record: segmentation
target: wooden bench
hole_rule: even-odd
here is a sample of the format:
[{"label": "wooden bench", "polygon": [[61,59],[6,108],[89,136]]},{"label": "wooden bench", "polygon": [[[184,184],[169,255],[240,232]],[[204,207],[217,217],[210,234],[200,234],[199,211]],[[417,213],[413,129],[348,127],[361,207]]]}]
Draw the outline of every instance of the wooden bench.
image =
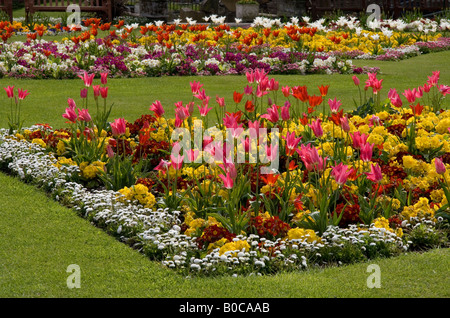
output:
[{"label": "wooden bench", "polygon": [[1,11],[5,11],[8,16],[9,16],[10,20],[10,22],[13,22],[13,13],[12,0],[0,0],[0,9]]},{"label": "wooden bench", "polygon": [[331,13],[339,10],[345,13],[362,13],[366,12],[367,6],[370,4],[375,4],[379,5],[382,13],[389,18],[400,18],[403,13],[409,11],[420,10],[421,13],[426,14],[438,12],[445,10],[448,6],[449,0],[309,0],[308,8],[310,13],[313,18],[317,18],[326,13]]},{"label": "wooden bench", "polygon": [[112,20],[113,0],[25,0],[25,10],[28,21],[35,12],[66,12],[67,6],[74,4],[79,5],[81,13],[82,14],[85,12],[95,12],[101,15],[102,19],[106,22],[111,22]]}]

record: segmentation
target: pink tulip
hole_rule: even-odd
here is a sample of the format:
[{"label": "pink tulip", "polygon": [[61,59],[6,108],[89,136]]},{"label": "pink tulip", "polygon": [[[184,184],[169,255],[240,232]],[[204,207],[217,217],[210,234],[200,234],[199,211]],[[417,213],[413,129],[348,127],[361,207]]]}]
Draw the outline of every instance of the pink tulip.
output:
[{"label": "pink tulip", "polygon": [[67,119],[71,122],[73,123],[76,122],[78,116],[77,115],[74,108],[70,107],[68,107],[65,109],[65,113],[61,116]]},{"label": "pink tulip", "polygon": [[262,69],[256,69],[254,72],[254,80],[258,83],[260,83],[264,81],[264,80],[268,80],[267,77],[267,73]]},{"label": "pink tulip", "polygon": [[272,78],[268,83],[268,89],[271,91],[275,91],[279,90],[279,82]]},{"label": "pink tulip", "polygon": [[295,136],[295,132],[289,133],[289,131],[286,135],[286,137],[283,136],[283,137],[286,141],[286,155],[291,157],[297,147],[302,137],[296,138]]},{"label": "pink tulip", "polygon": [[425,93],[429,93],[431,89],[432,86],[426,83],[426,84],[423,85],[423,90]]},{"label": "pink tulip", "polygon": [[247,95],[251,95],[253,92],[253,87],[248,85],[244,88],[244,94]]},{"label": "pink tulip", "polygon": [[18,98],[22,100],[24,100],[26,97],[27,96],[30,94],[27,90],[19,89],[18,90]]},{"label": "pink tulip", "polygon": [[93,90],[94,97],[97,101],[97,99],[100,95],[100,85],[96,85],[92,86]]},{"label": "pink tulip", "polygon": [[256,120],[253,122],[249,120],[248,122],[249,134],[251,138],[255,138],[259,137],[259,130],[261,126],[260,122],[257,120]]},{"label": "pink tulip", "polygon": [[281,107],[281,116],[282,120],[286,121],[290,119],[290,115],[289,111],[291,104],[290,105],[289,101],[286,101],[284,106]]},{"label": "pink tulip", "polygon": [[234,182],[230,175],[230,172],[227,172],[225,177],[223,174],[220,174],[219,176],[222,180],[226,189],[232,189],[234,184]]},{"label": "pink tulip", "polygon": [[383,177],[381,169],[379,165],[373,165],[372,163],[371,167],[371,171],[366,173],[367,179],[371,180],[372,182],[377,183],[381,181]]},{"label": "pink tulip", "polygon": [[312,130],[314,134],[317,138],[319,138],[323,136],[323,130],[321,124],[321,120],[320,118],[316,120],[311,122],[312,123],[307,125],[312,129]]},{"label": "pink tulip", "polygon": [[184,156],[181,156],[179,155],[176,157],[173,155],[170,156],[171,160],[171,166],[176,170],[180,170],[182,168]]},{"label": "pink tulip", "polygon": [[220,105],[218,106],[223,107],[225,106],[225,102],[224,98],[222,98],[217,95],[216,98],[216,102]]},{"label": "pink tulip", "polygon": [[204,105],[203,107],[199,105],[198,106],[200,113],[201,116],[204,117],[207,115],[210,110],[212,110],[212,107],[209,107],[208,109],[208,105]]},{"label": "pink tulip", "polygon": [[100,74],[101,78],[101,84],[106,85],[107,83],[108,72],[104,72]]},{"label": "pink tulip", "polygon": [[305,166],[305,168],[309,171],[322,171],[325,169],[328,157],[321,157],[318,152],[317,148],[313,146],[310,144],[306,145],[301,145],[300,149],[296,149],[296,150]]},{"label": "pink tulip", "polygon": [[201,89],[203,90],[199,90],[195,95],[194,93],[194,97],[195,97],[203,101],[204,100],[207,98],[206,93],[204,89]]},{"label": "pink tulip", "polygon": [[409,103],[413,103],[415,101],[416,97],[416,91],[415,89],[411,90],[410,89],[406,89],[403,94],[405,96]]},{"label": "pink tulip", "polygon": [[76,104],[74,100],[70,98],[68,100],[68,104],[70,108],[74,109],[76,108]]},{"label": "pink tulip", "polygon": [[262,83],[259,83],[261,84],[257,86],[256,96],[259,97],[261,97],[265,95],[269,94],[269,91],[267,91],[265,85],[262,85]]},{"label": "pink tulip", "polygon": [[223,173],[228,173],[231,179],[234,180],[237,176],[237,170],[235,164],[231,162],[225,162],[227,163],[217,165],[225,172]]},{"label": "pink tulip", "polygon": [[95,74],[87,75],[89,74],[85,71],[82,75],[77,76],[82,79],[86,87],[90,87],[92,84],[93,80],[95,76]]},{"label": "pink tulip", "polygon": [[184,121],[185,120],[180,119],[176,113],[175,118],[175,120],[174,124],[176,128],[177,128],[181,127]]},{"label": "pink tulip", "polygon": [[114,156],[115,155],[113,150],[110,144],[108,144],[106,148],[108,158],[113,158]]},{"label": "pink tulip", "polygon": [[345,116],[345,117],[340,118],[340,120],[341,128],[342,128],[344,132],[348,132],[350,131],[350,127],[348,119],[349,118]]},{"label": "pink tulip", "polygon": [[85,89],[81,89],[80,92],[80,97],[83,99],[87,98],[88,91],[87,88],[83,88]]},{"label": "pink tulip", "polygon": [[125,134],[126,132],[126,122],[124,118],[118,118],[120,119],[116,119],[110,124],[113,136],[120,136]]},{"label": "pink tulip", "polygon": [[285,86],[281,88],[281,90],[283,94],[286,98],[290,96],[291,92],[291,88],[289,86]]},{"label": "pink tulip", "polygon": [[402,101],[399,95],[396,91],[395,89],[391,89],[388,94],[388,97],[393,105],[398,108],[402,106]]},{"label": "pink tulip", "polygon": [[183,121],[190,116],[189,112],[189,108],[187,107],[178,107],[175,109],[175,113],[178,118],[182,121]]},{"label": "pink tulip", "polygon": [[339,185],[341,185],[345,184],[348,178],[353,172],[353,168],[348,169],[350,167],[341,163],[331,168],[332,169],[331,174]]},{"label": "pink tulip", "polygon": [[360,133],[359,131],[354,132],[356,133],[350,134],[350,135],[352,139],[354,149],[360,149],[362,145],[363,145],[366,143],[368,136],[368,135]]},{"label": "pink tulip", "polygon": [[155,170],[165,172],[171,164],[170,161],[167,161],[163,159],[161,159],[160,163],[153,169]]},{"label": "pink tulip", "polygon": [[374,144],[364,143],[360,148],[360,157],[362,161],[366,162],[371,160],[372,159]]},{"label": "pink tulip", "polygon": [[272,144],[269,146],[265,145],[265,149],[267,158],[269,161],[273,161],[277,158],[278,152],[278,145],[272,145]]},{"label": "pink tulip", "polygon": [[427,83],[432,86],[437,86],[439,79],[440,75],[440,71],[434,71],[433,70],[431,78],[429,75]]},{"label": "pink tulip", "polygon": [[90,122],[92,119],[87,109],[78,109],[78,116],[79,120],[87,122]]},{"label": "pink tulip", "polygon": [[204,85],[199,82],[193,81],[194,82],[190,82],[191,90],[193,94],[197,94],[199,92],[200,88],[204,87],[202,86]]},{"label": "pink tulip", "polygon": [[450,93],[450,86],[444,85],[440,85],[439,88],[440,93],[444,96],[445,96]]},{"label": "pink tulip", "polygon": [[255,81],[255,77],[253,71],[254,70],[251,70],[246,72],[246,76],[248,83],[253,83]]},{"label": "pink tulip", "polygon": [[6,91],[8,99],[9,98],[13,98],[14,96],[14,86],[9,86],[5,88],[4,86],[4,88],[5,92]]},{"label": "pink tulip", "polygon": [[355,86],[359,86],[360,82],[359,78],[358,78],[355,74],[352,78],[355,85]]},{"label": "pink tulip", "polygon": [[391,88],[388,93],[388,98],[391,99],[397,96],[398,96],[398,94],[395,88]]},{"label": "pink tulip", "polygon": [[330,107],[330,109],[333,113],[338,112],[339,108],[342,104],[340,100],[338,102],[335,97],[334,100],[329,99],[328,103]]},{"label": "pink tulip", "polygon": [[162,105],[160,101],[156,100],[150,107],[149,109],[154,112],[156,117],[162,117],[165,112]]},{"label": "pink tulip", "polygon": [[446,168],[444,163],[443,162],[440,158],[435,158],[435,164],[436,172],[439,174],[444,174],[446,172]]},{"label": "pink tulip", "polygon": [[104,99],[106,99],[108,95],[108,87],[101,87],[100,90],[101,97]]},{"label": "pink tulip", "polygon": [[276,105],[272,105],[272,107],[268,108],[267,109],[267,114],[261,115],[261,118],[264,118],[268,120],[273,123],[276,123],[279,119],[278,106]]},{"label": "pink tulip", "polygon": [[197,158],[199,154],[199,150],[191,149],[188,152],[187,150],[188,156],[188,160],[191,162],[195,162],[195,161]]},{"label": "pink tulip", "polygon": [[421,98],[423,95],[423,88],[420,86],[415,90],[416,98]]}]

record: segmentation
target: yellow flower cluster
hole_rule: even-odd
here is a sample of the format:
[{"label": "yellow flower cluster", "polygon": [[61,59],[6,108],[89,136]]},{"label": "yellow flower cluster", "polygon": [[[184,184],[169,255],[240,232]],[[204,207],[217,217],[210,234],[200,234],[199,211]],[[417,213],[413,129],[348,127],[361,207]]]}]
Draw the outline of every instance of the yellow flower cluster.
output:
[{"label": "yellow flower cluster", "polygon": [[70,158],[68,158],[61,156],[62,157],[58,157],[57,161],[58,162],[53,165],[59,168],[61,168],[63,166],[75,166],[78,164]]},{"label": "yellow flower cluster", "polygon": [[392,233],[395,233],[398,237],[402,237],[403,235],[403,231],[401,228],[395,229],[395,230],[391,228],[389,224],[389,220],[383,217],[380,217],[374,220],[374,226],[377,228],[383,228]]},{"label": "yellow flower cluster", "polygon": [[314,231],[310,229],[298,228],[293,228],[289,230],[287,235],[289,240],[305,240],[309,243],[318,242],[320,242],[320,238]]},{"label": "yellow flower cluster", "polygon": [[125,187],[118,192],[123,196],[119,197],[119,201],[123,202],[128,201],[132,201],[130,202],[137,201],[142,205],[147,208],[152,208],[156,205],[156,201],[155,197],[144,184],[137,184],[130,187]]},{"label": "yellow flower cluster", "polygon": [[188,226],[188,230],[187,228],[184,233],[187,235],[191,236],[195,234],[198,234],[198,231],[208,226],[214,225],[221,226],[221,223],[218,221],[213,217],[209,216],[207,220],[206,220],[202,218],[195,218],[195,216],[193,212],[187,212],[185,215],[185,219],[184,223]]},{"label": "yellow flower cluster", "polygon": [[417,203],[411,206],[405,206],[401,214],[405,219],[410,220],[411,218],[432,219],[434,218],[434,209],[431,208],[429,204],[429,200],[425,197],[421,197]]},{"label": "yellow flower cluster", "polygon": [[87,162],[83,162],[79,165],[82,177],[86,178],[87,179],[93,179],[97,177],[103,170],[104,172],[105,163],[100,161],[96,161],[91,163]]},{"label": "yellow flower cluster", "polygon": [[[250,252],[250,246],[248,242],[244,240],[237,240],[232,242],[226,243],[220,248],[219,253],[221,255],[222,255],[227,252],[240,251],[244,250],[248,252],[249,250]],[[234,252],[236,253],[232,253],[234,257],[238,253]]]}]

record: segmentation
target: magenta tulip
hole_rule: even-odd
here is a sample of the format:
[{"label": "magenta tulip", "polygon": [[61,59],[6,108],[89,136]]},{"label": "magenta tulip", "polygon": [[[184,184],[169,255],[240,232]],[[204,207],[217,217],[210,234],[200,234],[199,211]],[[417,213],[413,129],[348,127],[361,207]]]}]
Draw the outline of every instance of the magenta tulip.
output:
[{"label": "magenta tulip", "polygon": [[372,163],[371,167],[371,171],[366,173],[367,179],[371,180],[372,182],[377,183],[381,181],[383,177],[381,169],[379,165],[373,165]]},{"label": "magenta tulip", "polygon": [[444,174],[446,172],[446,168],[444,163],[443,162],[440,158],[435,158],[435,164],[436,172],[439,174]]},{"label": "magenta tulip", "polygon": [[27,90],[19,89],[18,90],[18,98],[22,100],[24,100],[26,97],[27,96],[30,94]]},{"label": "magenta tulip", "polygon": [[223,174],[220,174],[219,176],[222,180],[226,189],[232,189],[234,184],[234,182],[230,174],[230,172],[227,172],[225,177]]},{"label": "magenta tulip", "polygon": [[108,95],[108,87],[101,87],[100,90],[101,97],[104,99],[106,99]]},{"label": "magenta tulip", "polygon": [[70,107],[68,107],[65,109],[65,113],[61,116],[69,120],[70,122],[75,123],[77,119],[78,116],[77,115],[74,108]]},{"label": "magenta tulip", "polygon": [[111,126],[112,134],[115,136],[120,136],[125,134],[126,132],[126,122],[124,118],[118,118],[120,119],[116,119],[109,125]]},{"label": "magenta tulip", "polygon": [[346,182],[348,178],[353,172],[353,168],[348,169],[350,167],[341,163],[331,168],[332,169],[331,174],[339,185],[344,185]]},{"label": "magenta tulip", "polygon": [[86,87],[90,87],[92,84],[93,80],[95,76],[95,74],[87,75],[89,74],[85,71],[82,75],[77,76],[82,79]]},{"label": "magenta tulip", "polygon": [[165,112],[163,107],[160,101],[158,100],[156,100],[150,107],[149,109],[154,112],[155,116],[158,117],[162,117]]},{"label": "magenta tulip", "polygon": [[101,78],[101,84],[106,85],[107,83],[108,72],[104,72],[100,74]]},{"label": "magenta tulip", "polygon": [[92,119],[87,109],[78,109],[78,116],[79,120],[87,122],[90,122]]},{"label": "magenta tulip", "polygon": [[8,99],[9,98],[13,98],[14,96],[14,86],[7,86],[9,87],[4,87],[5,92],[6,91]]}]

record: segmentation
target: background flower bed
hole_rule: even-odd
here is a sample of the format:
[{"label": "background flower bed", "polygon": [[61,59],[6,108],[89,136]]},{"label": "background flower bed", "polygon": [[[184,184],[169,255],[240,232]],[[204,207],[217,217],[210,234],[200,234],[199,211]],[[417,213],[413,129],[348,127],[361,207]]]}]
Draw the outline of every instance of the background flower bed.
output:
[{"label": "background flower bed", "polygon": [[[353,67],[350,58],[401,59],[420,54],[449,48],[447,39],[441,35],[449,30],[448,20],[443,19],[439,22],[423,19],[406,24],[400,20],[387,20],[380,24],[362,25],[359,20],[342,17],[324,26],[325,19],[311,22],[305,17],[300,22],[297,17],[284,25],[278,20],[256,18],[250,29],[231,28],[218,17],[209,17],[210,26],[192,21],[185,23],[178,21],[170,25],[159,23],[142,25],[126,24],[122,20],[115,24],[101,24],[100,20],[90,18],[84,21],[85,27],[73,30],[63,24],[24,26],[19,21],[11,25],[5,22],[0,24],[6,42],[15,33],[27,34],[28,43],[3,44],[0,57],[0,74],[10,77],[45,78],[75,78],[83,70],[97,74],[107,70],[111,76],[130,77],[173,75],[219,75],[242,74],[252,69],[263,68],[273,74],[344,73],[359,73],[375,70]],[[69,37],[58,43],[48,42],[37,39],[51,32],[68,32]]]},{"label": "background flower bed", "polygon": [[[198,250],[198,243],[184,233],[182,218],[176,218],[185,212],[174,210],[154,210],[140,206],[127,208],[111,199],[114,194],[109,191],[86,191],[77,183],[67,183],[63,191],[59,185],[65,180],[79,177],[80,167],[68,167],[68,174],[59,175],[58,169],[51,167],[51,163],[57,164],[55,160],[40,162],[40,157],[45,158],[44,153],[37,148],[37,156],[31,156],[20,148],[28,149],[30,145],[7,141],[4,145],[13,152],[25,155],[17,160],[7,150],[3,161],[9,163],[9,167],[25,180],[35,180],[43,185],[48,185],[50,191],[55,185],[54,197],[65,202],[78,200],[80,212],[129,243],[142,250],[150,256],[164,261],[167,266],[202,272],[219,272],[230,271],[236,273],[269,273],[280,269],[301,268],[316,263],[321,265],[331,262],[349,262],[379,255],[392,255],[400,252],[404,242],[398,241],[398,236],[389,234],[392,224],[387,228],[382,222],[372,228],[373,234],[367,242],[354,227],[343,229],[331,228],[323,234],[324,242],[314,242],[314,235],[309,232],[312,242],[304,237],[305,233],[300,231],[297,238],[292,238],[292,242],[297,243],[290,246],[283,239],[267,238],[263,239],[257,236],[234,236],[239,240],[229,245],[222,245],[230,249],[229,253],[220,253],[220,248],[217,254],[208,254],[204,257]],[[437,234],[430,236],[428,232],[432,228],[422,224],[414,233],[414,238],[425,237],[431,245],[441,244],[442,235]],[[52,132],[46,136],[44,127],[39,127],[40,134],[47,138],[31,138],[38,136],[39,132],[34,132],[34,128],[25,134],[30,141],[47,145]],[[420,205],[414,207],[410,212],[426,211],[430,215],[434,213],[422,199]],[[143,187],[133,187],[137,194],[150,195]],[[167,251],[174,251],[180,252],[166,259]],[[427,113],[425,122],[437,120]],[[197,217],[197,224],[204,228],[205,224]],[[145,122],[141,119],[134,124],[139,127]],[[249,247],[258,249],[250,251],[240,249],[244,248]],[[429,149],[420,144],[420,152]],[[56,182],[48,182],[48,178],[56,178]],[[341,246],[346,240],[353,244]],[[159,125],[159,121],[153,120],[153,124]],[[155,203],[150,200],[150,206],[154,207]],[[147,120],[151,120],[151,116],[144,116]],[[235,248],[240,251],[232,255]],[[387,115],[375,114],[381,118]],[[299,253],[292,252],[299,247]],[[129,125],[128,129],[133,130],[133,125]],[[409,164],[417,164],[413,159]],[[182,216],[186,226],[186,216]],[[327,239],[328,235],[335,240]],[[447,121],[443,120],[443,128]],[[362,246],[368,252],[363,252]],[[160,138],[156,135],[151,138]],[[399,148],[404,147],[399,143]]]}]

